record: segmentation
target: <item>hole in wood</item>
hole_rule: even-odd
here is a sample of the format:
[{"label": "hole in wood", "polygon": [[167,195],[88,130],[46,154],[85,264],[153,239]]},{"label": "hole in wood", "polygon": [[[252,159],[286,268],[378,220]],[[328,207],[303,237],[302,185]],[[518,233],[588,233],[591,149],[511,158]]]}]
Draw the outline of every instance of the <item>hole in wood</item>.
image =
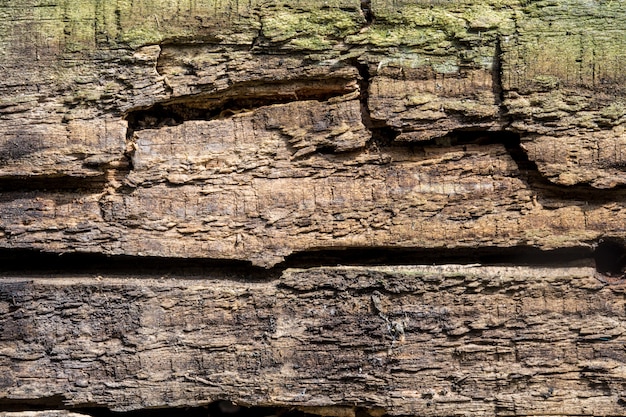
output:
[{"label": "hole in wood", "polygon": [[598,244],[596,249],[594,252],[594,257],[597,271],[602,274],[611,277],[620,277],[624,275],[624,271],[626,267],[626,249],[623,244],[614,240],[601,240]]}]

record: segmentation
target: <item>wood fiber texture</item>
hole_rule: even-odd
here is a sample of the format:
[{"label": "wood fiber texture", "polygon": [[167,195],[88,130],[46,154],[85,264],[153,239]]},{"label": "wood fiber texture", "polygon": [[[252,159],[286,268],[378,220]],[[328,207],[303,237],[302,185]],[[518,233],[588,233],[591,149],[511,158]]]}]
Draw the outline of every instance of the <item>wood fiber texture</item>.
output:
[{"label": "wood fiber texture", "polygon": [[[621,1],[551,0],[327,0],[323,1],[153,0],[0,0],[0,279],[0,411],[34,413],[42,403],[81,412],[95,406],[118,410],[203,406],[224,399],[251,406],[294,407],[313,414],[341,416],[422,415],[624,415],[624,242],[626,238],[626,3]],[[150,263],[178,265],[185,260],[224,266],[188,277],[170,266],[162,277]],[[78,275],[58,254],[83,263],[105,259],[126,264]],[[487,259],[492,266],[413,266]],[[44,412],[70,416],[65,409]]]},{"label": "wood fiber texture", "polygon": [[4,395],[17,398],[61,396],[67,406],[98,404],[117,410],[155,407],[198,406],[224,397],[238,403],[289,406],[324,415],[351,416],[360,408],[374,415],[623,415],[625,317],[623,285],[605,285],[590,267],[539,268],[458,266],[330,267],[286,270],[274,280],[229,280],[215,272],[185,279],[132,276],[123,278],[78,276],[52,279],[24,278],[3,279],[0,296],[0,324],[3,328],[0,364],[3,369],[0,385]]},{"label": "wood fiber texture", "polygon": [[267,3],[221,1],[157,2],[145,1],[106,3],[91,1],[52,3],[36,1],[2,5],[0,53],[3,57],[0,111],[0,174],[3,191],[0,203],[0,246],[66,253],[75,251],[122,255],[237,259],[271,267],[292,253],[328,247],[456,247],[532,245],[546,249],[589,246],[601,238],[624,238],[625,215],[623,190],[625,32],[619,23],[626,17],[623,2],[374,2],[363,5],[359,1]]}]

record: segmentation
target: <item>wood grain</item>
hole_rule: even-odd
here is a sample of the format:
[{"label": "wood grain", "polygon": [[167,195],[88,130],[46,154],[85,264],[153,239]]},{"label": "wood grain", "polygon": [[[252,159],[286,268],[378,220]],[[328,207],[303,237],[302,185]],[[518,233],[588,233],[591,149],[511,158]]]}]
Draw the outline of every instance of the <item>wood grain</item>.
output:
[{"label": "wood grain", "polygon": [[605,284],[590,267],[549,268],[452,266],[342,267],[286,270],[275,280],[224,279],[218,272],[179,277],[137,276],[74,276],[3,278],[0,285],[2,398],[27,399],[60,395],[67,406],[90,404],[121,410],[155,407],[197,406],[222,398],[248,405],[266,405],[317,409],[349,415],[358,407],[398,415],[456,415],[460,412],[476,415],[618,415],[623,412],[622,388],[624,375],[624,301],[622,284]]},{"label": "wood grain", "polygon": [[[625,272],[626,206],[625,2],[617,1],[338,0],[273,2],[225,0],[43,1],[0,2],[0,271],[0,414],[22,400],[28,413],[47,398],[62,398],[61,408],[97,406],[118,410],[202,406],[223,398],[246,405],[297,408],[314,414],[352,417],[365,415],[623,415],[623,277]],[[409,266],[422,263],[457,264],[489,254],[494,266]],[[224,265],[192,276],[183,274],[184,261]],[[104,258],[103,264],[72,274],[71,270]]]}]

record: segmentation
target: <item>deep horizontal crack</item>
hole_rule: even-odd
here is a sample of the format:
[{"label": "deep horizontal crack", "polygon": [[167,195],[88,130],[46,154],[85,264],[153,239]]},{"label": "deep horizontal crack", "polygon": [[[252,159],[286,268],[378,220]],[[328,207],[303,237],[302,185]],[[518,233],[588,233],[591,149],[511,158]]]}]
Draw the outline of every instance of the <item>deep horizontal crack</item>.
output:
[{"label": "deep horizontal crack", "polygon": [[61,395],[55,395],[53,396],[43,396],[39,398],[26,400],[18,399],[0,398],[0,415],[4,412],[40,411],[47,410],[59,410],[64,408],[64,404],[65,398]]},{"label": "deep horizontal crack", "polygon": [[315,416],[294,408],[263,406],[242,406],[226,400],[215,401],[205,406],[177,408],[173,407],[165,408],[151,408],[126,411],[113,411],[105,407],[87,405],[68,408],[64,407],[61,396],[56,396],[32,400],[14,400],[0,399],[0,412],[41,411],[62,410],[93,417],[168,417],[172,416],[197,417],[301,417]]},{"label": "deep horizontal crack", "polygon": [[475,248],[394,248],[389,247],[325,249],[304,251],[288,256],[283,266],[296,268],[311,267],[332,266],[336,265],[347,266],[353,265],[357,266],[412,265],[476,264],[487,266],[510,265],[539,266],[562,266],[587,260],[591,261],[593,254],[593,250],[585,247],[567,248],[552,250],[542,250],[528,246],[518,246],[505,248],[484,246]]},{"label": "deep horizontal crack", "polygon": [[128,112],[125,118],[129,124],[129,132],[146,129],[177,125],[190,120],[206,120],[223,119],[244,111],[249,111],[270,105],[309,100],[325,101],[331,98],[341,96],[355,91],[357,87],[353,80],[341,78],[327,78],[323,79],[305,79],[294,82],[255,82],[239,84],[219,93],[211,94],[203,94],[181,97],[157,103],[147,108],[138,109]]},{"label": "deep horizontal crack", "polygon": [[87,253],[75,252],[63,254],[44,252],[28,249],[0,249],[0,272],[9,273],[23,273],[27,275],[34,273],[40,276],[95,274],[129,276],[166,276],[170,274],[193,277],[202,275],[215,276],[226,279],[267,280],[275,277],[275,271],[253,266],[250,262],[233,260],[187,258],[143,257],[123,255],[105,255],[97,253]]},{"label": "deep horizontal crack", "polygon": [[65,175],[41,176],[18,176],[4,177],[0,178],[0,192],[17,191],[50,190],[55,190],[68,192],[70,191],[78,193],[101,191],[107,182],[105,173],[89,177],[82,176],[78,177]]},{"label": "deep horizontal crack", "polygon": [[131,161],[129,157],[120,153],[119,155],[108,155],[104,157],[96,156],[92,158],[86,157],[79,161],[84,171],[66,173],[62,171],[60,172],[24,174],[7,174],[0,176],[0,192],[58,191],[66,193],[74,192],[78,194],[89,193],[102,193],[108,184],[117,189],[117,184],[125,178],[131,168]]},{"label": "deep horizontal crack", "polygon": [[616,277],[624,266],[625,251],[620,243],[614,242],[610,245],[600,242],[594,252],[591,246],[544,250],[529,246],[461,248],[424,248],[362,247],[324,248],[299,252],[288,256],[285,261],[269,269],[254,266],[250,263],[243,261],[193,258],[140,257],[120,255],[112,256],[89,253],[70,253],[61,255],[25,249],[0,249],[0,269],[2,273],[44,276],[94,274],[98,275],[147,277],[173,275],[185,277],[210,276],[223,279],[258,281],[276,279],[286,268],[306,268],[326,266],[360,266],[478,264],[485,266],[540,266],[544,267],[593,266],[595,260],[601,273]]}]

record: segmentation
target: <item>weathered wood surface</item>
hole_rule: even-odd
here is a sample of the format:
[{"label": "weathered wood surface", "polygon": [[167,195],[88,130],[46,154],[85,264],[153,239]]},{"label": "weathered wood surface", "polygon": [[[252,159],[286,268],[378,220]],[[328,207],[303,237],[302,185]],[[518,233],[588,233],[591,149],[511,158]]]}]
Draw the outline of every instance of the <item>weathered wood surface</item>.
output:
[{"label": "weathered wood surface", "polygon": [[[41,1],[1,4],[0,143],[0,187],[0,246],[30,248],[62,253],[76,251],[134,255],[239,259],[270,267],[291,253],[322,247],[446,247],[535,245],[544,249],[589,246],[603,237],[624,238],[626,215],[622,186],[625,149],[624,60],[626,6],[620,1],[393,2],[348,0],[276,3],[223,1],[155,2],[107,2],[48,3]],[[487,142],[478,134],[468,138],[466,131],[492,132]]]},{"label": "weathered wood surface", "polygon": [[605,284],[590,267],[543,268],[454,266],[430,267],[344,267],[285,270],[276,280],[228,280],[216,273],[182,279],[139,276],[126,278],[78,276],[63,278],[3,278],[0,284],[1,392],[12,399],[61,396],[66,406],[97,405],[119,410],[155,407],[198,406],[224,397],[241,404],[295,407],[328,415],[351,415],[360,406],[373,414],[443,416],[454,415],[624,415],[625,352],[625,304],[623,284]]},{"label": "weathered wood surface", "polygon": [[296,407],[320,415],[612,415],[624,415],[623,244],[626,234],[626,27],[626,4],[621,1],[548,0],[438,1],[342,0],[273,2],[224,0],[0,1],[0,257],[4,262],[16,254],[86,252],[146,259],[196,258],[249,261],[263,267],[274,267],[290,255],[323,249],[438,250],[437,260],[474,250],[575,249],[586,257],[599,244],[610,241],[600,275],[589,258],[576,267],[555,263],[553,268],[422,266],[259,270],[252,267],[190,276],[141,275],[130,267],[114,275],[74,275],[42,269],[31,277],[6,272],[0,280],[0,406],[23,401],[25,410],[46,399],[62,397],[65,407],[107,407],[117,410],[194,406],[225,398],[242,404]]}]

